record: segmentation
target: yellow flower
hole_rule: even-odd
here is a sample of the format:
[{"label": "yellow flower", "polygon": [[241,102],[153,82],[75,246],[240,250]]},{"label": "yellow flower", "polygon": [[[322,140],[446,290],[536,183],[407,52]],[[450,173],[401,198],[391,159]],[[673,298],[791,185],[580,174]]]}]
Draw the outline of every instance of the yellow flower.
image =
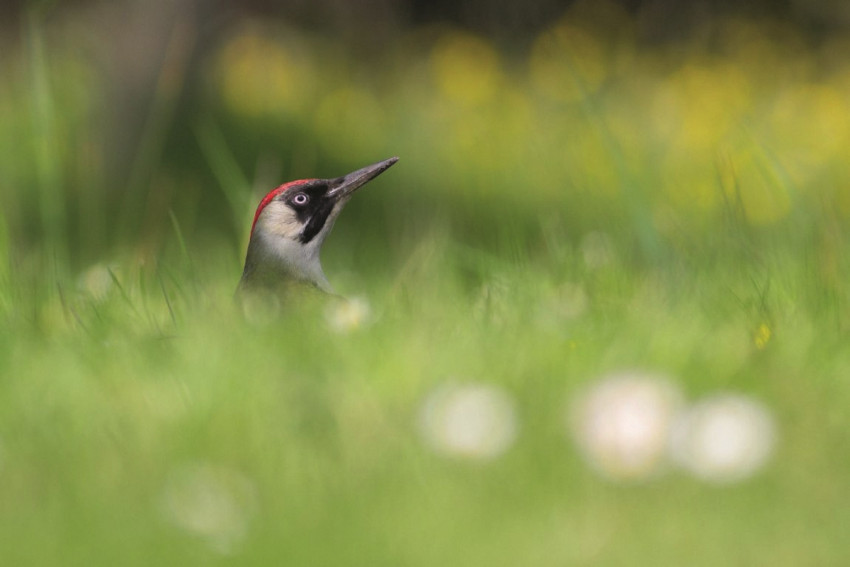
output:
[{"label": "yellow flower", "polygon": [[296,41],[291,41],[286,45],[273,35],[256,28],[247,28],[227,42],[216,56],[214,70],[219,89],[228,107],[235,112],[249,116],[284,115],[296,115],[314,99],[316,77],[312,62],[305,49]]},{"label": "yellow flower", "polygon": [[756,347],[760,350],[764,349],[770,340],[772,333],[770,327],[766,323],[762,323],[758,328],[754,334],[754,342]]},{"label": "yellow flower", "polygon": [[431,57],[431,70],[441,93],[450,100],[460,103],[474,105],[490,101],[499,91],[502,81],[502,74],[499,55],[493,47],[485,40],[476,36],[462,32],[451,32],[442,37],[434,47]]}]

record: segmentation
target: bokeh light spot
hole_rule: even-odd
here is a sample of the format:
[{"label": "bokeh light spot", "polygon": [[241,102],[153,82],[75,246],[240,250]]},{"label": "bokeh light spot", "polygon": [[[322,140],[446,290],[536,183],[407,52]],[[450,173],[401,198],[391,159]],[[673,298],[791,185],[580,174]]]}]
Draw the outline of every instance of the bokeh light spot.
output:
[{"label": "bokeh light spot", "polygon": [[491,459],[504,453],[513,443],[517,433],[518,423],[513,401],[508,394],[496,386],[485,384],[446,385],[431,393],[426,399],[421,410],[419,424],[421,433],[426,441],[436,452],[451,456],[479,460]]}]

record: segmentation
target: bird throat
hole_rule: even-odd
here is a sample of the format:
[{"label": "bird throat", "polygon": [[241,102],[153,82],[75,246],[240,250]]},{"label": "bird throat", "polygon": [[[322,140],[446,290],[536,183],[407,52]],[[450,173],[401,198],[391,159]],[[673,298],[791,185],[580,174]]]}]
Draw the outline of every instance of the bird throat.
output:
[{"label": "bird throat", "polygon": [[323,272],[319,256],[321,242],[317,241],[318,237],[306,245],[294,240],[276,238],[255,234],[252,238],[248,250],[240,287],[256,288],[270,290],[281,290],[306,285],[315,287],[328,292],[333,292]]},{"label": "bird throat", "polygon": [[335,207],[332,202],[326,207],[321,207],[308,218],[300,221],[304,222],[302,230],[296,235],[289,232],[287,225],[272,217],[262,221],[271,221],[268,226],[264,222],[252,233],[247,252],[244,270],[240,282],[240,289],[255,289],[285,291],[304,286],[311,287],[330,293],[334,293],[323,271],[320,260],[320,251],[325,238],[329,234],[342,207],[342,203]]}]

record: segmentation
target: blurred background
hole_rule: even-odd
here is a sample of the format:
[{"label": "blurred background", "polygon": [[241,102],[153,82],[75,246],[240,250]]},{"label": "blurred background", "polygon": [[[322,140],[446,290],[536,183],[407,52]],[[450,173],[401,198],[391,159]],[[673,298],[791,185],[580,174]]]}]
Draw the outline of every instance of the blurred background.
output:
[{"label": "blurred background", "polygon": [[541,226],[556,227],[569,239],[601,227],[633,246],[636,259],[654,261],[680,246],[714,244],[730,218],[761,229],[795,226],[793,241],[832,238],[822,233],[850,214],[849,170],[841,159],[850,129],[849,7],[841,1],[535,0],[523,3],[494,1],[428,2],[398,0],[250,2],[204,0],[100,2],[5,2],[2,8],[0,78],[0,195],[9,250],[19,264],[43,251],[77,269],[128,249],[155,258],[167,244],[176,220],[189,243],[228,242],[237,265],[256,198],[283,181],[299,177],[334,176],[394,154],[403,158],[389,189],[364,193],[345,215],[379,255],[388,252],[386,240],[413,239],[438,222],[464,241],[484,248],[498,246],[496,225],[512,224],[515,252],[532,253],[541,246]]},{"label": "blurred background", "polygon": [[[620,0],[290,0],[36,0],[0,4],[0,563],[7,565],[361,564],[366,565],[839,565],[847,563],[850,330],[850,4],[843,0]],[[325,306],[263,303],[231,310],[254,209],[264,193],[290,179],[337,176],[391,156],[401,160],[348,203],[323,250],[324,268],[334,286],[353,301]]]}]

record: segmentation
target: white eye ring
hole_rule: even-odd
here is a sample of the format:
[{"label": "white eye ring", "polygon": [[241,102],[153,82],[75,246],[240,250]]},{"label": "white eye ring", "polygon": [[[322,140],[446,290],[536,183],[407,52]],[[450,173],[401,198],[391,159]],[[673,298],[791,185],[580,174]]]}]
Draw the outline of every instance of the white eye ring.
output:
[{"label": "white eye ring", "polygon": [[304,193],[297,193],[293,198],[293,203],[297,205],[304,205],[309,201],[309,197]]}]

